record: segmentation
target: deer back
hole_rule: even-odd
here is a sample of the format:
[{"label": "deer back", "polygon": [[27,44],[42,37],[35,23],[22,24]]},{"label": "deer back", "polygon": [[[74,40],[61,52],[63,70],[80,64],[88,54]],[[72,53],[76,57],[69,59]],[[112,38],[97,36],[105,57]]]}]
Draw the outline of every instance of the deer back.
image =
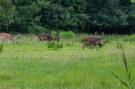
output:
[{"label": "deer back", "polygon": [[50,35],[46,34],[39,34],[38,37],[39,41],[51,41],[52,39],[52,37]]},{"label": "deer back", "polygon": [[14,38],[11,34],[5,33],[0,33],[0,40],[5,41],[13,41],[14,39]]}]

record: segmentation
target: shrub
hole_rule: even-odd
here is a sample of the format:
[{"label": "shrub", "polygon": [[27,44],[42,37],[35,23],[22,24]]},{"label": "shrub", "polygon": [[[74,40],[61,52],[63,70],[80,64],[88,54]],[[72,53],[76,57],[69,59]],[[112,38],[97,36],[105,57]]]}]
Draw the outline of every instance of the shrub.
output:
[{"label": "shrub", "polygon": [[64,39],[68,39],[75,38],[75,33],[71,31],[67,31],[69,32],[60,32],[60,36]]},{"label": "shrub", "polygon": [[61,38],[66,40],[65,44],[67,45],[65,46],[73,46],[73,42],[75,37],[75,33],[71,31],[67,31],[69,32],[60,32],[60,36]]},{"label": "shrub", "polygon": [[67,33],[69,40],[71,38],[75,38],[75,33],[71,31],[67,32]]},{"label": "shrub", "polygon": [[66,32],[62,31],[64,32],[60,32],[60,34],[59,34],[62,39],[66,39],[67,37],[67,36]]},{"label": "shrub", "polygon": [[56,41],[52,41],[48,43],[48,48],[59,49],[59,48],[63,48],[63,43],[55,42]]},{"label": "shrub", "polygon": [[57,32],[56,31],[52,31],[51,34],[52,37],[56,37],[57,36]]}]

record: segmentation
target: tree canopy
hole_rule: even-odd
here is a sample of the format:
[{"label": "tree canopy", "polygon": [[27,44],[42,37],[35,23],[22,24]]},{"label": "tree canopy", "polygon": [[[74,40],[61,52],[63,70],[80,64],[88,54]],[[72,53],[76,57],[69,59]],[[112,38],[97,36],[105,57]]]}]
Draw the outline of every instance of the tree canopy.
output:
[{"label": "tree canopy", "polygon": [[[112,32],[118,33],[122,33],[120,32],[127,33],[134,33],[135,31],[134,27],[135,23],[135,6],[134,1],[130,0],[0,0],[0,31],[24,32],[27,33],[48,32],[48,29],[64,30],[68,31],[69,30],[77,32],[98,32],[114,33]],[[8,30],[5,28],[9,27],[9,29]]]}]

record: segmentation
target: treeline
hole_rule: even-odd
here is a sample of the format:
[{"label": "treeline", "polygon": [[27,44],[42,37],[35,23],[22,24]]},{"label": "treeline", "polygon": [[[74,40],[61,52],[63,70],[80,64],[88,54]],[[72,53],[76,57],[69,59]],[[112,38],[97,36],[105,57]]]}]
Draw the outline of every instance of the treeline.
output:
[{"label": "treeline", "polygon": [[34,33],[49,32],[50,30],[51,29],[57,31],[63,30],[67,31],[82,32],[95,32],[116,33],[134,33],[135,31],[134,24],[135,26],[135,4],[130,0],[0,0],[0,31],[3,32],[15,32],[30,33]]}]

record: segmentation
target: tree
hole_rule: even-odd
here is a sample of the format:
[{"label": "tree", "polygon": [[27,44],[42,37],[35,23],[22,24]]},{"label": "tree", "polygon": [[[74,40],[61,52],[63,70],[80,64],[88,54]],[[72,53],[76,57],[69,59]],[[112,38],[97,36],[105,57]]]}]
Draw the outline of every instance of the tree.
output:
[{"label": "tree", "polygon": [[[85,25],[84,20],[87,18],[89,18],[85,16],[87,16],[88,15],[84,15],[86,11],[87,4],[86,0],[50,0],[49,4],[46,7],[46,5],[42,7],[41,16],[41,21],[44,26],[51,27],[59,28],[64,29],[76,29],[79,25],[83,25],[80,23],[84,23]],[[83,21],[81,21],[82,19],[82,17],[86,17],[86,18],[83,19]]]},{"label": "tree", "polygon": [[28,29],[30,27],[36,23],[37,23],[37,20],[40,21],[38,17],[38,14],[40,10],[40,7],[37,0],[16,0],[14,1],[15,9],[15,22],[14,23],[16,27],[14,28],[19,30],[16,31],[20,30],[18,31],[25,32],[29,32]]},{"label": "tree", "polygon": [[15,10],[14,6],[10,0],[0,0],[0,27],[2,27],[6,28],[6,31],[10,30],[8,28],[10,24],[14,22],[14,16]]},{"label": "tree", "polygon": [[134,13],[135,6],[131,0],[0,0],[0,27],[7,27],[7,31],[9,26],[13,31],[37,33],[38,31],[39,33],[43,31],[46,32],[48,28],[60,29],[76,31],[77,32],[84,32],[88,31],[93,32],[98,30],[107,26],[112,26],[106,29],[113,28],[112,30],[117,28],[117,26],[119,30],[122,27],[124,27],[135,24],[134,20],[135,16],[135,11]]}]

